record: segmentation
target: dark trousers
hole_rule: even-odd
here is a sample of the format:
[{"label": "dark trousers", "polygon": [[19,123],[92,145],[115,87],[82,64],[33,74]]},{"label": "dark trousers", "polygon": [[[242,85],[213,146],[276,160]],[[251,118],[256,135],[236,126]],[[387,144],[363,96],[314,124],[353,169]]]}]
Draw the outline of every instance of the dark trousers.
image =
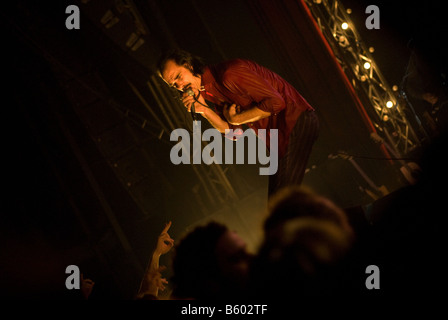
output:
[{"label": "dark trousers", "polygon": [[313,145],[317,138],[319,129],[319,122],[316,113],[313,111],[306,111],[301,114],[290,135],[290,140],[285,155],[279,160],[278,169],[276,174],[269,176],[268,195],[270,197],[277,191],[282,188],[289,185],[300,185],[304,177],[305,171],[312,149]]}]

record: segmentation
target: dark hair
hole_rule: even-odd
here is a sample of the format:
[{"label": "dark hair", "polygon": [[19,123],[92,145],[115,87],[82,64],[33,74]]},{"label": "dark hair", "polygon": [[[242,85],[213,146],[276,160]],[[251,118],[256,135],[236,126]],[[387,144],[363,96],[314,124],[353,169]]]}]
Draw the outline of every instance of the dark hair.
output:
[{"label": "dark hair", "polygon": [[169,60],[173,60],[177,64],[181,66],[185,66],[192,72],[194,76],[197,76],[203,74],[205,65],[203,59],[188,52],[180,49],[171,49],[162,54],[156,66],[161,75],[166,64]]},{"label": "dark hair", "polygon": [[[323,295],[340,293],[344,288],[350,289],[345,282],[346,266],[350,258],[349,254],[353,244],[352,239],[345,231],[332,221],[306,216],[301,216],[287,221],[276,231],[274,236],[265,239],[252,266],[251,283],[251,288],[254,292],[255,297],[276,298],[284,291],[292,297],[304,295]],[[287,291],[293,286],[295,291]]]},{"label": "dark hair", "polygon": [[345,212],[334,204],[334,208],[323,202],[326,198],[317,194],[308,187],[291,185],[283,188],[276,193],[270,200],[268,204],[268,215],[264,223],[264,230],[266,234],[269,234],[271,230],[273,230],[287,221],[299,217],[310,217],[332,221],[347,230],[351,230],[348,219]]},{"label": "dark hair", "polygon": [[219,277],[219,270],[216,253],[216,247],[218,242],[221,237],[228,229],[225,225],[213,221],[203,226],[198,226],[184,237],[175,248],[172,265],[173,271],[173,277],[171,280],[173,284],[173,295],[178,298],[193,298],[197,299],[206,298],[210,298],[211,291],[212,289],[210,285]]}]

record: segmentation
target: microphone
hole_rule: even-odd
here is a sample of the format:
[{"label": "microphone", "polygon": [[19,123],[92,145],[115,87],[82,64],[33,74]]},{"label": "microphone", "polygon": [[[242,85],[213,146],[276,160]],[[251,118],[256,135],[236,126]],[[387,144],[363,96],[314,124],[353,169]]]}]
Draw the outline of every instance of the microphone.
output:
[{"label": "microphone", "polygon": [[[197,119],[195,111],[195,107],[194,106],[195,102],[193,102],[191,106],[191,110],[190,111],[194,122],[195,121],[197,120]],[[190,88],[192,87],[188,87],[186,90],[186,93],[190,96],[194,97],[194,91]]]}]

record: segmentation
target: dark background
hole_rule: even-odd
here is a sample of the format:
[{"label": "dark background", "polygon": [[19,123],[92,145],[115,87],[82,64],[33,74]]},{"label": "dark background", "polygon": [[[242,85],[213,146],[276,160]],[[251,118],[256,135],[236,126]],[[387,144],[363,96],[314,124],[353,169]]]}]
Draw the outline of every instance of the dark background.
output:
[{"label": "dark background", "polygon": [[[57,1],[42,3],[22,0],[2,7],[1,21],[3,74],[3,194],[1,220],[1,295],[7,298],[56,299],[80,298],[78,294],[65,289],[65,268],[72,263],[96,283],[91,299],[133,299],[158,235],[167,221],[174,222],[169,234],[176,240],[194,226],[211,219],[224,221],[246,239],[251,249],[256,249],[266,205],[267,177],[259,176],[256,165],[224,165],[219,169],[211,169],[207,166],[172,165],[168,156],[173,143],[169,141],[168,123],[162,111],[168,103],[175,112],[168,114],[181,126],[190,127],[189,118],[171,91],[154,74],[155,61],[164,49],[177,46],[201,56],[210,63],[237,57],[252,59],[280,74],[293,84],[316,109],[321,121],[321,134],[313,150],[304,183],[344,207],[367,205],[376,199],[364,191],[370,187],[347,160],[328,157],[340,151],[363,156],[355,160],[374,182],[392,192],[407,184],[399,170],[401,164],[386,160],[383,152],[369,137],[369,132],[339,76],[332,60],[299,2],[291,1],[133,1],[133,14],[122,5],[126,1]],[[425,45],[427,60],[433,62],[442,50],[445,38],[442,7],[435,0],[417,4],[406,1],[380,1],[370,2],[343,0],[342,5],[352,9],[351,18],[366,43],[375,48],[374,59],[390,85],[399,85],[403,79],[414,44]],[[65,29],[65,8],[70,4],[78,4],[81,14],[81,30]],[[367,16],[364,11],[368,4],[375,4],[380,8],[381,26],[380,30],[367,30],[363,24]],[[129,35],[136,30],[136,19],[148,32],[142,36],[146,42],[134,51],[125,44]],[[120,20],[109,29],[100,21],[108,9]],[[423,101],[414,100],[419,117],[428,106]],[[417,160],[421,150],[416,149],[406,156]],[[157,94],[146,83],[151,80]],[[168,255],[161,262],[169,266]]]}]

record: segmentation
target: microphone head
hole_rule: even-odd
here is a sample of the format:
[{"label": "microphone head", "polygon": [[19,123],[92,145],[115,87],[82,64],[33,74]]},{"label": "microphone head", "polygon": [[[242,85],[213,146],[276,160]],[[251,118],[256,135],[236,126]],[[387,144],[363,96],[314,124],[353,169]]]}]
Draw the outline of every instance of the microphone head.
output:
[{"label": "microphone head", "polygon": [[194,91],[190,88],[192,87],[188,87],[185,91],[189,96],[194,96]]}]

